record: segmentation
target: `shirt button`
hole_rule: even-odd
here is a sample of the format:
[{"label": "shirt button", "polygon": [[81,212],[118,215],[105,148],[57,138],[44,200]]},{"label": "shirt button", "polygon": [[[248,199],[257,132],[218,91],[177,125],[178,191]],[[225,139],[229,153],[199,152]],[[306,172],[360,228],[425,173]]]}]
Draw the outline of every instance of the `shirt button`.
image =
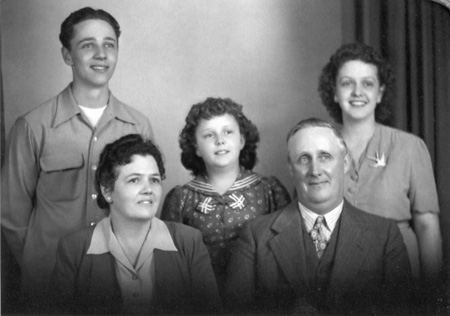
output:
[{"label": "shirt button", "polygon": [[137,298],[138,296],[139,298],[139,293],[133,293],[133,297]]},{"label": "shirt button", "polygon": [[351,194],[355,193],[355,189],[354,188],[350,188],[349,187],[348,192]]},{"label": "shirt button", "polygon": [[92,222],[91,221],[90,226],[92,226],[96,225],[96,222]]},{"label": "shirt button", "polygon": [[93,140],[95,143],[98,139],[96,136],[94,136]]},{"label": "shirt button", "polygon": [[95,170],[93,171],[97,170],[97,166],[95,165],[93,165],[92,168],[92,170]]},{"label": "shirt button", "polygon": [[132,278],[132,280],[137,280],[137,276],[135,275],[133,275]]},{"label": "shirt button", "polygon": [[91,195],[91,198],[95,200],[97,197],[97,193],[96,195],[95,193]]},{"label": "shirt button", "polygon": [[357,181],[358,179],[358,175],[357,174],[353,174],[352,173],[351,178],[353,181]]}]

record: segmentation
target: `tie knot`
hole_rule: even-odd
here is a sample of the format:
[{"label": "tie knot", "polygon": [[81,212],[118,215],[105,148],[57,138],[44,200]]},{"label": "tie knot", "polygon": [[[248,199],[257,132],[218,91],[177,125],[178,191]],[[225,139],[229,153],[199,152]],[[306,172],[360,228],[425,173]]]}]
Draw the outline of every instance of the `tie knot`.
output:
[{"label": "tie knot", "polygon": [[324,217],[322,216],[318,216],[316,220],[316,225],[322,225],[324,222]]}]

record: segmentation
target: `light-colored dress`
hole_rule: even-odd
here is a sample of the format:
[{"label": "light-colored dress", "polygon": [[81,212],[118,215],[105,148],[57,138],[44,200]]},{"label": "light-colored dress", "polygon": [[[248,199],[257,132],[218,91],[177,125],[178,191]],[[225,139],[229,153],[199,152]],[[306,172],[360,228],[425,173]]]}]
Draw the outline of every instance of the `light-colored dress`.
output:
[{"label": "light-colored dress", "polygon": [[203,177],[199,176],[182,186],[177,186],[168,193],[161,212],[161,219],[168,221],[177,221],[196,228],[202,232],[204,242],[208,249],[220,291],[223,287],[226,277],[226,267],[230,259],[232,242],[238,238],[240,231],[246,222],[259,216],[274,212],[288,205],[291,200],[288,192],[278,179],[274,177],[265,177],[248,170],[243,170],[229,190],[221,196]]},{"label": "light-colored dress", "polygon": [[354,161],[346,177],[345,197],[353,205],[367,212],[396,220],[401,231],[407,248],[414,277],[418,279],[420,275],[419,252],[416,234],[411,226],[413,212],[425,213],[426,212],[439,213],[438,198],[431,160],[428,150],[424,142],[416,136],[393,128],[377,124],[374,134],[368,144],[366,149],[362,154],[359,162]]}]

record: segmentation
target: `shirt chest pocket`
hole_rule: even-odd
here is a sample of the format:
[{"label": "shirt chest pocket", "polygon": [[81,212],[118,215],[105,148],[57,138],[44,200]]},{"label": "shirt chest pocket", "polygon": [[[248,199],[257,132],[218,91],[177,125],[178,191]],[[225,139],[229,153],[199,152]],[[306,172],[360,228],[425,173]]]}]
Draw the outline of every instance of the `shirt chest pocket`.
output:
[{"label": "shirt chest pocket", "polygon": [[41,196],[46,196],[49,200],[56,201],[65,201],[69,202],[78,199],[82,192],[82,188],[86,186],[86,176],[84,171],[84,157],[79,153],[75,154],[60,154],[48,156],[40,158],[40,166],[42,171],[39,178],[38,190]]}]

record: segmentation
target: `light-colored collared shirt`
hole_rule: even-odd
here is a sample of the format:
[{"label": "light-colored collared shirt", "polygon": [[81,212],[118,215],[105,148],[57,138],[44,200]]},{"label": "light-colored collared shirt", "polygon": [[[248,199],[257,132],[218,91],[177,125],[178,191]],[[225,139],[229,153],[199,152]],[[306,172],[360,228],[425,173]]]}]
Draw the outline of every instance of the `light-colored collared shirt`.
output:
[{"label": "light-colored collared shirt", "polygon": [[[322,216],[325,218],[324,223],[324,230],[326,241],[328,242],[339,218],[342,212],[343,206],[344,201],[342,201],[336,208]],[[298,203],[301,215],[303,219],[308,233],[310,233],[314,225],[319,214],[312,211],[307,208],[299,202]]]},{"label": "light-colored collared shirt", "polygon": [[109,216],[98,223],[94,230],[90,246],[87,253],[96,255],[110,252],[114,256],[116,269],[117,278],[121,289],[124,311],[130,314],[139,314],[147,312],[151,304],[155,289],[155,267],[153,257],[153,253],[154,249],[159,249],[165,251],[178,251],[174,243],[166,224],[162,221],[155,217],[152,219],[151,228],[144,242],[135,267],[131,264],[112,229],[110,218]]},{"label": "light-colored collared shirt", "polygon": [[125,135],[132,133],[138,133],[153,139],[152,131],[149,119],[141,113],[119,101],[110,93],[108,104],[96,127],[93,128],[75,100],[70,85],[58,95],[18,119],[9,133],[1,179],[1,221],[2,231],[13,254],[21,266],[23,290],[38,294],[49,287],[50,277],[55,264],[57,242],[63,236],[98,222],[105,217],[105,212],[98,207],[94,179],[100,153],[106,144],[110,143]]}]

